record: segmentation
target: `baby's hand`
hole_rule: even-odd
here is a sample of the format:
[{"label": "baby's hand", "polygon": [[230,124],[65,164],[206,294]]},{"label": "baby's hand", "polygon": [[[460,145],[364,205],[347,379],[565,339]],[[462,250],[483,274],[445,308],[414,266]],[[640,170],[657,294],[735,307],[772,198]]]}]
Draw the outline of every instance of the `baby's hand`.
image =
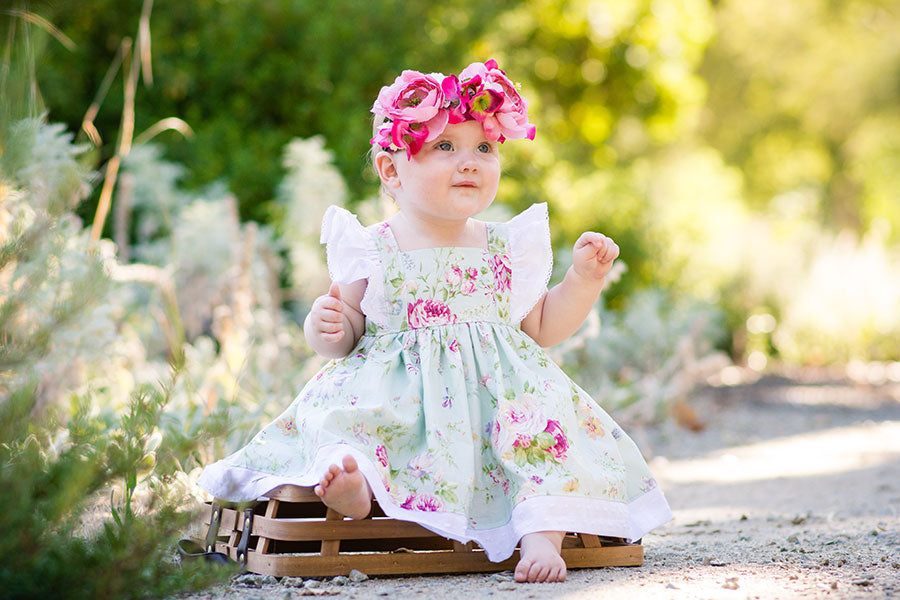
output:
[{"label": "baby's hand", "polygon": [[573,255],[573,268],[578,275],[590,279],[601,279],[605,277],[612,267],[614,261],[619,255],[619,247],[608,237],[596,232],[585,232],[579,237],[574,246]]},{"label": "baby's hand", "polygon": [[339,341],[344,335],[344,304],[341,298],[339,287],[337,283],[332,283],[327,294],[320,296],[314,301],[310,313],[310,325],[313,329],[313,333],[317,335],[325,342],[331,343]]}]

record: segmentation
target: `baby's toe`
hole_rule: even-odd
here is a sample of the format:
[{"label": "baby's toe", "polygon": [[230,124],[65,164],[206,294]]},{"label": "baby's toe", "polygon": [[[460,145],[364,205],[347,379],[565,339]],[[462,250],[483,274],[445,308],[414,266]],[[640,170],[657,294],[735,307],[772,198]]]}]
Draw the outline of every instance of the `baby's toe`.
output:
[{"label": "baby's toe", "polygon": [[528,574],[527,581],[533,583],[538,581],[538,577],[541,571],[542,567],[539,563],[533,563],[529,569]]},{"label": "baby's toe", "polygon": [[516,567],[515,571],[514,576],[515,581],[520,582],[527,582],[529,570],[532,564],[531,561],[520,560]]},{"label": "baby's toe", "polygon": [[358,467],[357,463],[353,457],[348,455],[343,458],[342,464],[344,471],[349,473],[355,471]]}]

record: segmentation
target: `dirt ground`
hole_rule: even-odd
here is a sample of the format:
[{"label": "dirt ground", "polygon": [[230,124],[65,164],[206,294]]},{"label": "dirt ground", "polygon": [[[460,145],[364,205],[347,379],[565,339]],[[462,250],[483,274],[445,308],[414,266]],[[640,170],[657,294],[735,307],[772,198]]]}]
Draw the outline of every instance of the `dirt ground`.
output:
[{"label": "dirt ground", "polygon": [[686,599],[772,600],[794,598],[869,599],[900,598],[900,385],[857,386],[838,380],[799,381],[770,376],[753,384],[702,389],[690,401],[707,428],[696,434],[670,424],[630,432],[644,452],[673,509],[675,519],[644,538],[645,560],[643,567],[570,570],[564,584],[514,584],[510,572],[489,575],[376,577],[356,583],[322,579],[297,588],[278,583],[241,580],[186,599],[278,600],[314,596],[351,599],[455,597],[459,598]]}]

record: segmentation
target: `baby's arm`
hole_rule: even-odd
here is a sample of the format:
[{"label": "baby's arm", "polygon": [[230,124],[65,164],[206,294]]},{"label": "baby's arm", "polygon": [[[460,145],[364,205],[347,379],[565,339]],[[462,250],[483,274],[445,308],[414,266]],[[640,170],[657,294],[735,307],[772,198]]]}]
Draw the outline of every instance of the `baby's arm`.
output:
[{"label": "baby's arm", "polygon": [[346,356],[356,345],[365,330],[365,318],[360,307],[360,303],[366,289],[367,280],[363,279],[347,285],[332,283],[328,294],[318,297],[314,302],[304,324],[304,333],[307,341],[318,354],[332,358],[340,358]]},{"label": "baby's arm", "polygon": [[580,326],[595,303],[602,290],[604,279],[619,254],[619,248],[610,238],[595,232],[584,232],[575,243],[573,254],[573,264],[568,270],[562,282],[552,288],[535,306],[521,323],[521,329],[543,347],[553,346],[569,338]]}]

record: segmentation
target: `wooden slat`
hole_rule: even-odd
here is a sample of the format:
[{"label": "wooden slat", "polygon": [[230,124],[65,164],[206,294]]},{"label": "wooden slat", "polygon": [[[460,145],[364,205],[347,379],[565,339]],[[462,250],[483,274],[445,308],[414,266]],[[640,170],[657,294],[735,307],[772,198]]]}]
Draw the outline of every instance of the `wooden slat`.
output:
[{"label": "wooden slat", "polygon": [[[338,554],[340,546],[340,539],[334,540],[326,540],[322,541],[321,554],[324,557],[332,557]],[[343,521],[344,516],[333,509],[329,507],[326,513],[326,521]]]},{"label": "wooden slat", "polygon": [[321,502],[321,499],[314,492],[314,487],[303,487],[291,485],[283,485],[269,491],[262,496],[286,502]]},{"label": "wooden slat", "polygon": [[597,548],[601,547],[601,543],[597,535],[587,534],[578,534],[583,544],[584,548]]},{"label": "wooden slat", "polygon": [[[347,575],[351,569],[357,569],[370,575],[382,575],[471,572],[492,572],[514,569],[518,561],[518,552],[508,559],[497,563],[488,561],[483,551],[477,550],[472,552],[443,551],[399,553],[350,553],[333,556],[260,554],[253,552],[249,553],[247,568],[254,572],[276,576],[294,576],[301,577]],[[611,566],[640,566],[643,561],[643,548],[637,544],[599,548],[563,550],[562,555],[567,564],[567,568],[577,568]]]},{"label": "wooden slat", "polygon": [[251,533],[258,536],[258,539],[256,548],[257,552],[264,554],[268,552],[270,545],[270,538],[263,535],[258,532],[257,521],[265,519],[268,520],[276,517],[280,501],[276,499],[272,499],[267,502],[265,517],[260,517],[254,518]]},{"label": "wooden slat", "polygon": [[453,543],[453,552],[471,552],[474,550],[474,546],[473,542],[468,542],[464,544],[454,540]]},{"label": "wooden slat", "polygon": [[342,540],[361,539],[410,538],[421,537],[437,537],[435,533],[415,523],[390,519],[338,520],[282,519],[261,516],[255,518],[253,524],[253,534],[277,540],[292,541]]}]

